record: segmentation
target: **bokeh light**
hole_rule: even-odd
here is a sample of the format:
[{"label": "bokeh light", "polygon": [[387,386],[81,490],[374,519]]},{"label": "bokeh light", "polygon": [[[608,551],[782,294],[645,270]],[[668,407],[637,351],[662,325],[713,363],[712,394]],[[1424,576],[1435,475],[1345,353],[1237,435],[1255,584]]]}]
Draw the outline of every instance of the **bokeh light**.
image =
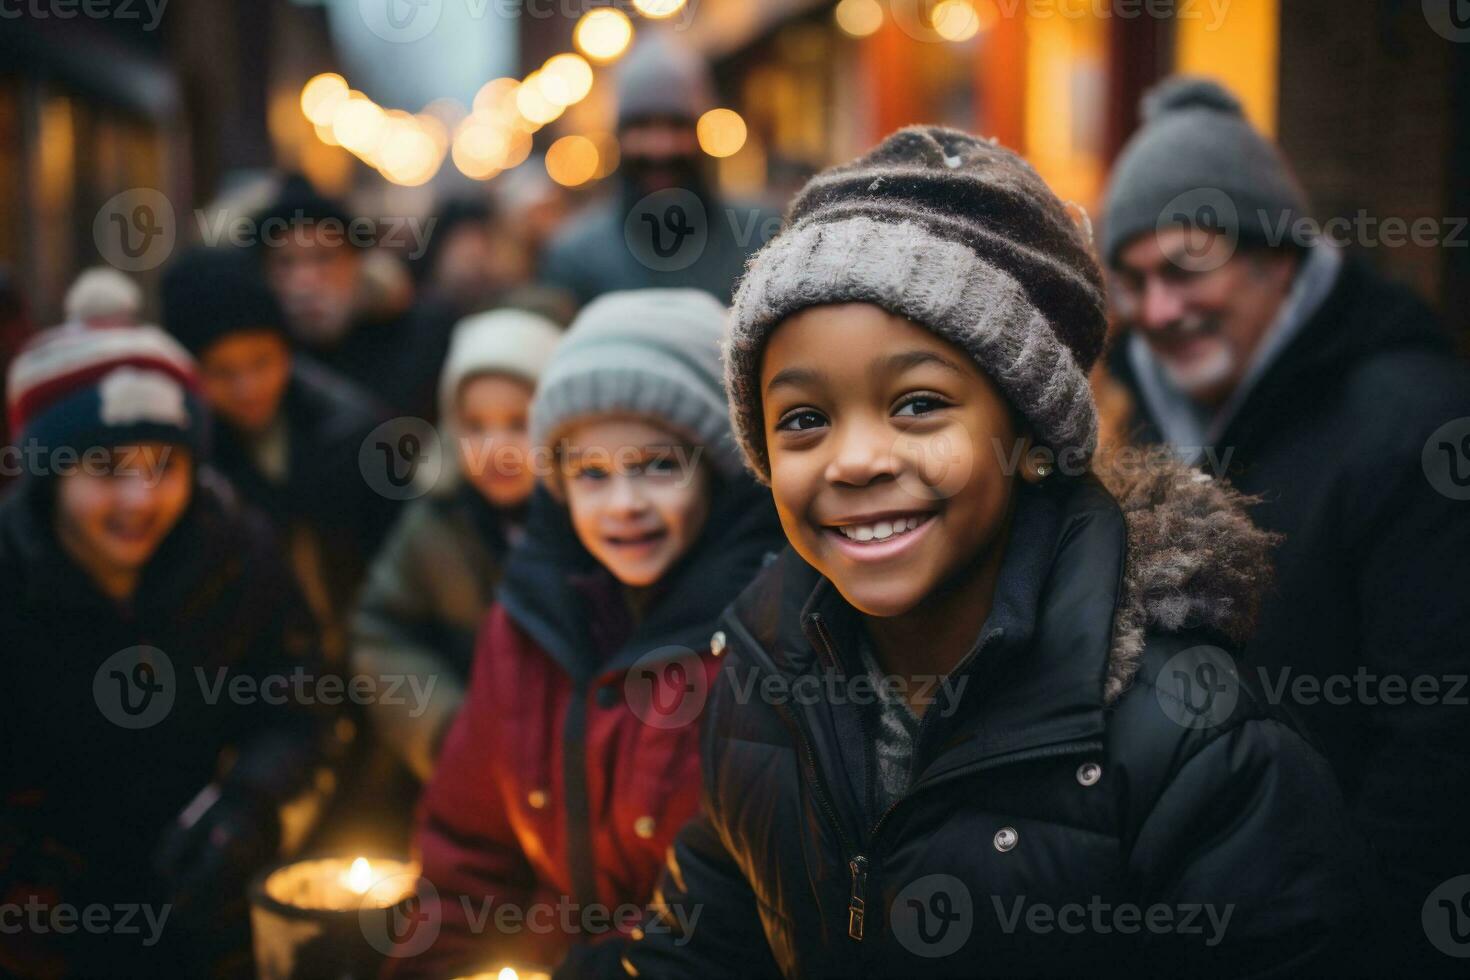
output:
[{"label": "bokeh light", "polygon": [[624,12],[612,7],[604,7],[589,11],[580,19],[574,31],[574,42],[581,53],[595,62],[604,63],[614,61],[624,53],[632,42],[634,30],[631,20]]},{"label": "bokeh light", "polygon": [[697,122],[697,135],[702,150],[711,157],[723,158],[737,153],[745,144],[748,135],[746,123],[738,113],[725,107],[707,111]]},{"label": "bokeh light", "polygon": [[966,41],[978,34],[982,26],[980,14],[969,0],[942,0],[935,7],[931,16],[933,26],[936,33],[945,40],[955,42]]},{"label": "bokeh light", "polygon": [[317,126],[329,126],[339,106],[349,97],[349,87],[343,76],[333,73],[325,73],[316,76],[307,82],[301,93],[301,109],[307,119]]},{"label": "bokeh light", "polygon": [[569,135],[558,140],[548,148],[545,159],[547,173],[556,183],[569,187],[576,187],[592,179],[598,171],[598,150],[593,141],[582,135]]},{"label": "bokeh light", "polygon": [[594,80],[593,69],[586,59],[576,54],[566,53],[549,58],[539,73],[542,95],[555,104],[567,106],[580,102],[590,93]]},{"label": "bokeh light", "polygon": [[674,15],[686,6],[687,0],[633,0],[633,6],[641,15],[651,19],[663,19]]},{"label": "bokeh light", "polygon": [[840,29],[850,36],[860,38],[872,35],[882,26],[884,16],[882,8],[876,0],[841,0],[834,12],[834,16]]}]

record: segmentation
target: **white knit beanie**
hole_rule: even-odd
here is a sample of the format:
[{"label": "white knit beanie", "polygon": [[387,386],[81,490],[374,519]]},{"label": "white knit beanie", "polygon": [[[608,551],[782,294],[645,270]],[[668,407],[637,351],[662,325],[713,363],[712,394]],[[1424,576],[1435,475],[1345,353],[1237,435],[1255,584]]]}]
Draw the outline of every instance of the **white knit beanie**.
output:
[{"label": "white knit beanie", "polygon": [[[577,421],[598,415],[626,415],[644,418],[682,435],[699,447],[717,474],[729,478],[743,471],[742,457],[732,435],[720,373],[719,350],[728,310],[711,295],[696,289],[645,289],[606,293],[582,309],[544,375],[530,414],[533,445],[554,450],[560,434]],[[556,477],[547,482],[552,492],[561,494]]]},{"label": "white knit beanie", "polygon": [[446,459],[440,486],[446,489],[452,486],[458,473],[456,411],[459,394],[466,380],[489,374],[505,375],[522,380],[534,388],[563,338],[563,331],[551,320],[533,312],[517,309],[501,309],[466,317],[454,327],[439,383],[440,437]]}]

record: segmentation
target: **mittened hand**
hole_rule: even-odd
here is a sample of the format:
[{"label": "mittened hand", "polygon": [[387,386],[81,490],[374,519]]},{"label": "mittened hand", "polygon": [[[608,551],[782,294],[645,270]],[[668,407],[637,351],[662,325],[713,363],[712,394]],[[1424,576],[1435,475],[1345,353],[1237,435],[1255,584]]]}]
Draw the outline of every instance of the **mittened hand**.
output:
[{"label": "mittened hand", "polygon": [[274,810],[238,793],[211,783],[179,815],[166,830],[154,856],[154,866],[170,892],[176,921],[206,923],[212,912],[244,899],[248,878],[276,856],[279,846],[279,819]]}]

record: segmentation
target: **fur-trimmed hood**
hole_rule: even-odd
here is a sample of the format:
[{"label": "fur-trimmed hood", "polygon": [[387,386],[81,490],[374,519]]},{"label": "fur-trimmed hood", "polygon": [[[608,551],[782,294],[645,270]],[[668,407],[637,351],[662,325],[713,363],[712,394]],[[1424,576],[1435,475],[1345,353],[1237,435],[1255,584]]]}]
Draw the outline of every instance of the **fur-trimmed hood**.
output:
[{"label": "fur-trimmed hood", "polygon": [[1226,483],[1169,458],[1160,460],[1158,454],[1136,470],[1098,469],[1097,475],[1117,502],[1127,525],[1125,568],[1105,687],[1105,700],[1111,703],[1127,688],[1137,670],[1148,631],[1175,632],[1207,627],[1239,646],[1249,638],[1272,573],[1271,552],[1280,537],[1255,527],[1245,511],[1251,501]]}]

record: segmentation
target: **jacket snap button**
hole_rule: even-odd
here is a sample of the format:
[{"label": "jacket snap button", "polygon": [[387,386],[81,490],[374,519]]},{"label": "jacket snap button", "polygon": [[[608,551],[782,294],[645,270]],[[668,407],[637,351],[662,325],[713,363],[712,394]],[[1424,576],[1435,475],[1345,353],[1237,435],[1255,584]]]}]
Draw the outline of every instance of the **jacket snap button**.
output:
[{"label": "jacket snap button", "polygon": [[654,818],[650,816],[641,816],[634,821],[633,829],[635,833],[639,838],[647,840],[653,838],[656,827]]},{"label": "jacket snap button", "polygon": [[528,802],[531,807],[538,810],[543,809],[547,806],[548,800],[548,795],[546,791],[541,789],[534,789],[528,795]]},{"label": "jacket snap button", "polygon": [[599,706],[603,708],[610,708],[616,705],[618,698],[618,691],[614,685],[609,684],[598,688],[596,695],[596,701]]},{"label": "jacket snap button", "polygon": [[1097,762],[1087,762],[1079,766],[1076,772],[1076,779],[1083,786],[1093,786],[1100,780],[1102,773],[1102,768]]},{"label": "jacket snap button", "polygon": [[722,630],[718,630],[710,637],[710,648],[712,655],[718,657],[722,655],[726,646],[726,633]]},{"label": "jacket snap button", "polygon": [[996,849],[1001,852],[1007,852],[1013,849],[1018,842],[1018,833],[1014,828],[1007,826],[996,832],[993,843]]}]

